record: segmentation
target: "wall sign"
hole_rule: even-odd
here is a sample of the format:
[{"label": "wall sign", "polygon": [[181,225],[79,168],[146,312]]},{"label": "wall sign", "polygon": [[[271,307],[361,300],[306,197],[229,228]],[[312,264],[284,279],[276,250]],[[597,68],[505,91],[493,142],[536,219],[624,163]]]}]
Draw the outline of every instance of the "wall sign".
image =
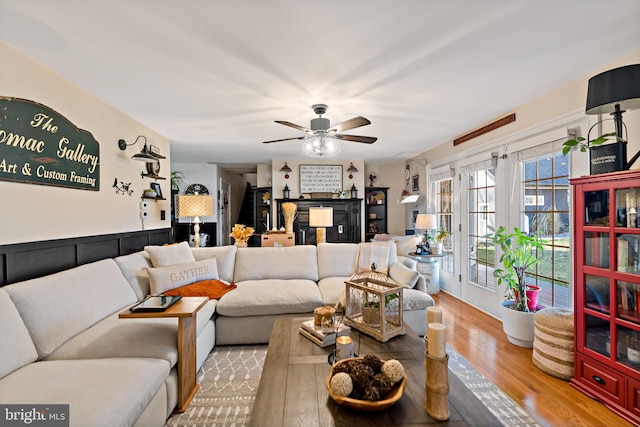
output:
[{"label": "wall sign", "polygon": [[300,193],[325,192],[335,193],[338,190],[342,190],[342,183],[343,169],[342,165],[300,165]]},{"label": "wall sign", "polygon": [[0,96],[0,180],[98,191],[100,182],[99,144],[89,132],[78,128],[63,116],[41,104],[24,99]]}]

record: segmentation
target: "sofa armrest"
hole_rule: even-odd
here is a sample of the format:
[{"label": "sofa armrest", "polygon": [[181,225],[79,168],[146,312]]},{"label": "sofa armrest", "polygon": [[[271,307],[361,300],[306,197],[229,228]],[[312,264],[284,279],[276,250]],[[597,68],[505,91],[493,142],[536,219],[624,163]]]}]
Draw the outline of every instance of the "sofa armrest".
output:
[{"label": "sofa armrest", "polygon": [[413,270],[417,270],[417,261],[412,258],[398,255],[398,262],[402,263],[405,266]]}]

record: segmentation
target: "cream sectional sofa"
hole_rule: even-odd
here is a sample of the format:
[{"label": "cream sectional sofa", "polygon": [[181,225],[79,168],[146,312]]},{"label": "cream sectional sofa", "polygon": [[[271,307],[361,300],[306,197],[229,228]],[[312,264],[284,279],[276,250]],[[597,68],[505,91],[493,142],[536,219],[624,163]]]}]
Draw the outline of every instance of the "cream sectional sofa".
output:
[{"label": "cream sectional sofa", "polygon": [[[99,261],[54,274],[6,286],[0,289],[0,400],[3,404],[70,404],[70,426],[162,426],[177,405],[177,319],[119,319],[118,314],[152,292],[147,269],[155,266],[146,250],[128,255]],[[233,246],[190,249],[194,259],[200,261],[215,257],[218,277],[222,280],[235,283],[238,287],[217,300],[211,300],[197,313],[197,367],[200,368],[215,344],[268,343],[274,319],[283,316],[309,316],[316,306],[336,303],[347,279],[357,271],[359,251],[358,244],[321,244],[317,246],[299,246],[283,248],[237,248]],[[425,292],[424,283],[419,276],[416,286],[404,290],[404,321],[419,334],[424,334],[426,327],[426,308],[434,302]],[[416,264],[392,251],[388,264],[407,264],[401,270],[406,278]]]}]

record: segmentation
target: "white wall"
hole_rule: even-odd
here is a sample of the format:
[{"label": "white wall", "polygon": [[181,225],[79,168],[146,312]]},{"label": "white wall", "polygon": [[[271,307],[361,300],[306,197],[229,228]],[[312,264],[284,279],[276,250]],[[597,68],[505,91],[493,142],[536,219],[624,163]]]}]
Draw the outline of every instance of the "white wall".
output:
[{"label": "white wall", "polygon": [[[129,159],[143,147],[139,143],[123,151],[118,150],[117,141],[124,138],[130,144],[139,135],[144,135],[150,144],[156,145],[167,159],[161,161],[160,175],[169,178],[170,162],[169,143],[167,139],[138,122],[109,106],[86,91],[39,64],[0,40],[0,96],[25,98],[42,104],[62,115],[78,127],[91,133],[100,144],[100,191],[90,191],[4,181],[0,181],[0,244],[7,244],[143,230],[143,224],[139,215],[140,196],[144,188],[148,187],[151,180],[140,176],[145,169],[145,163]],[[170,201],[150,201],[149,217],[145,224],[146,229],[170,228]],[[131,185],[133,195],[118,195],[112,186],[115,178]],[[168,180],[159,181],[164,195],[170,195],[170,185]],[[165,221],[160,220],[160,210],[166,211]]]}]

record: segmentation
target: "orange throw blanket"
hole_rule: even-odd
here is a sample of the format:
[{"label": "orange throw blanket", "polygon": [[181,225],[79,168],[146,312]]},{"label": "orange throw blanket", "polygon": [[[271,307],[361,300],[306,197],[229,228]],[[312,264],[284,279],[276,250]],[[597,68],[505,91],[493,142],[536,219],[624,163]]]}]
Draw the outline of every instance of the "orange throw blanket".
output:
[{"label": "orange throw blanket", "polygon": [[194,296],[205,296],[210,298],[208,299],[218,299],[228,292],[236,288],[237,284],[227,284],[219,280],[204,280],[164,292],[164,295],[189,297]]}]

